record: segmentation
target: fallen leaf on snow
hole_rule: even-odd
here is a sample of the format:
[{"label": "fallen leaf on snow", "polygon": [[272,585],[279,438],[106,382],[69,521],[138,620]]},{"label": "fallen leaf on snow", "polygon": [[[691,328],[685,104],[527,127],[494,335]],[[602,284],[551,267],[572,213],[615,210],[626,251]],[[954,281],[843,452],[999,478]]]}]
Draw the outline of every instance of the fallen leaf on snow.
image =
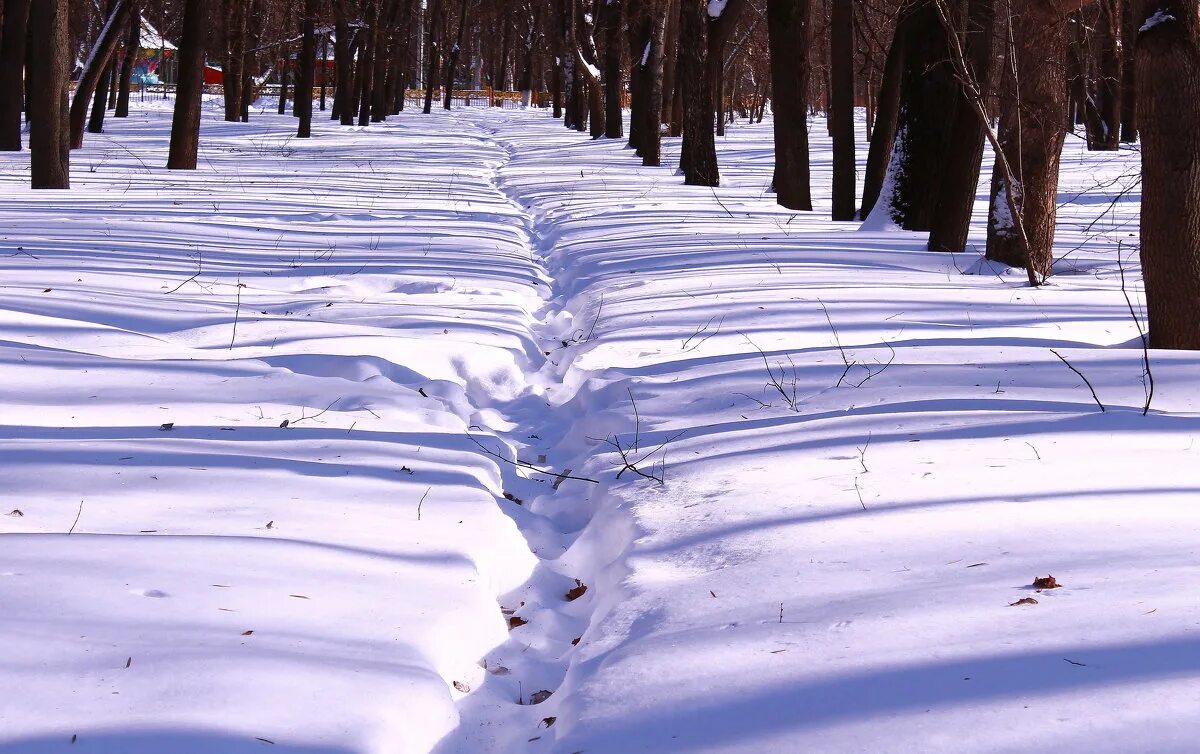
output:
[{"label": "fallen leaf on snow", "polygon": [[1061,586],[1052,575],[1048,575],[1045,577],[1036,577],[1033,582],[1032,587],[1039,589],[1051,589],[1058,588]]},{"label": "fallen leaf on snow", "polygon": [[524,625],[528,623],[528,621],[518,616],[515,615],[509,618],[509,625],[510,629],[514,629],[520,626]]},{"label": "fallen leaf on snow", "polygon": [[1038,604],[1037,600],[1031,597],[1027,597],[1019,599],[1015,602],[1009,604],[1009,606],[1032,605]]},{"label": "fallen leaf on snow", "polygon": [[460,692],[465,693],[470,693],[470,686],[463,682],[455,680],[457,681],[453,681],[453,687]]},{"label": "fallen leaf on snow", "polygon": [[566,592],[565,597],[567,601],[573,601],[584,595],[589,588],[578,579],[575,580],[576,586]]}]

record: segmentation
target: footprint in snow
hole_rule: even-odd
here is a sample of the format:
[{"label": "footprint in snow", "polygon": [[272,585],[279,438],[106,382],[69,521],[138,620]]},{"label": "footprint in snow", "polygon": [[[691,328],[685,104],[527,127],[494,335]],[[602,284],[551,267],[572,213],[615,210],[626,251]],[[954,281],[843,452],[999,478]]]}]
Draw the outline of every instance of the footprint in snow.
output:
[{"label": "footprint in snow", "polygon": [[166,598],[170,596],[168,593],[157,589],[132,589],[129,593],[139,596],[150,598]]}]

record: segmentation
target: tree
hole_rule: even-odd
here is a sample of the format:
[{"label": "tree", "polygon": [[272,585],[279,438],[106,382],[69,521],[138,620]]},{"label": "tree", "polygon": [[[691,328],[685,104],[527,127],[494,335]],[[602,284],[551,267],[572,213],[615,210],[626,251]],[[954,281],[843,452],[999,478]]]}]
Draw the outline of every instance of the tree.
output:
[{"label": "tree", "polygon": [[[72,100],[69,112],[69,120],[70,148],[75,149],[82,147],[89,102],[96,91],[102,77],[109,69],[109,65],[122,34],[124,21],[129,7],[127,0],[113,0],[110,11],[84,66]],[[104,99],[99,99],[97,103],[100,109],[104,109]]]},{"label": "tree", "polygon": [[1138,86],[1137,117],[1142,140],[1141,260],[1147,301],[1150,345],[1157,348],[1200,350],[1200,133],[1195,126],[1200,122],[1200,8],[1194,0],[1142,0],[1140,7],[1135,63]]},{"label": "tree", "polygon": [[225,38],[224,60],[222,73],[225,121],[239,122],[241,118],[241,87],[247,30],[247,8],[248,0],[224,0],[222,17],[224,22]]},{"label": "tree", "polygon": [[301,47],[298,65],[298,73],[295,92],[298,123],[297,138],[310,138],[313,109],[312,95],[314,84],[314,67],[316,52],[315,23],[319,10],[318,0],[304,0],[304,15],[301,20]]},{"label": "tree", "polygon": [[623,4],[621,0],[603,0],[601,6],[604,10],[605,49],[603,78],[605,107],[604,136],[608,138],[623,138],[622,102],[622,47],[621,30],[623,18]]},{"label": "tree", "polygon": [[[1069,14],[1079,8],[1079,0],[1001,0],[1008,60],[1001,80],[999,140],[1015,179],[1012,198],[1004,183],[993,182],[987,249],[987,258],[1028,270],[1032,283],[1038,284],[1051,274],[1060,158],[1065,137],[1068,94],[1066,72],[1070,38]],[[1025,237],[1014,228],[1013,208],[1021,215]]]},{"label": "tree", "polygon": [[860,214],[863,218],[871,213],[881,193],[893,149],[898,120],[902,72],[905,66],[906,48],[906,36],[900,32],[907,14],[907,9],[901,15],[884,63],[876,104],[869,151],[864,177],[864,185]]},{"label": "tree", "polygon": [[128,17],[128,27],[124,53],[118,78],[118,95],[114,117],[121,118],[128,117],[130,100],[132,78],[135,60],[139,52],[141,41],[141,16],[140,9],[137,3],[132,3]]},{"label": "tree", "polygon": [[849,0],[832,2],[831,13],[830,50],[831,72],[829,123],[833,144],[832,187],[832,219],[842,221],[855,219],[856,211],[856,164],[854,122],[855,89],[854,68],[854,26],[853,7]]},{"label": "tree", "polygon": [[194,170],[197,166],[206,41],[207,0],[186,0],[184,7],[181,38],[177,54],[178,62],[178,79],[167,166],[170,169]]},{"label": "tree", "polygon": [[950,126],[947,104],[955,102],[957,86],[948,58],[947,33],[940,20],[934,0],[918,0],[898,26],[896,35],[905,52],[900,81],[900,93],[894,144],[888,164],[885,185],[873,212],[883,213],[889,221],[906,230],[929,230],[933,222],[934,208],[941,177],[941,162],[945,154]]},{"label": "tree", "polygon": [[24,109],[26,42],[29,31],[27,27],[31,0],[5,0],[3,4],[3,24],[0,28],[0,151],[21,151],[21,115]]},{"label": "tree", "polygon": [[28,22],[30,36],[39,46],[39,54],[30,56],[29,67],[30,97],[29,101],[31,169],[31,188],[36,189],[66,189],[70,187],[67,95],[70,70],[67,0],[38,0],[31,6]]},{"label": "tree", "polygon": [[807,29],[809,21],[809,0],[767,0],[767,18],[772,88],[773,92],[775,163],[772,184],[779,204],[790,209],[812,210],[807,119],[809,73]]},{"label": "tree", "polygon": [[678,62],[683,104],[683,140],[680,165],[687,185],[719,186],[719,175],[713,129],[713,95],[710,72],[707,59],[708,7],[706,0],[680,0],[680,32]]},{"label": "tree", "polygon": [[968,85],[972,85],[985,97],[991,92],[992,60],[995,26],[995,0],[968,0],[966,21],[952,30],[961,38],[957,43],[962,50],[966,81],[960,81],[956,95],[953,119],[950,125],[942,176],[938,190],[927,247],[930,251],[965,251],[980,176],[986,125],[977,113]]}]

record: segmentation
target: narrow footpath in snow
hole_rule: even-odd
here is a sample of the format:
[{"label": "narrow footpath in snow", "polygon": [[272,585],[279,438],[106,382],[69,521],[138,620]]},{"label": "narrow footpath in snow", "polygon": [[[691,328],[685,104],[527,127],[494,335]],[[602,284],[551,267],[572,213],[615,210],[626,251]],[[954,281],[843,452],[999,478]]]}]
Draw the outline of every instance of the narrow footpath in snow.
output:
[{"label": "narrow footpath in snow", "polygon": [[[402,116],[362,130],[319,121],[313,140],[292,139],[293,120],[268,114],[235,125],[206,114],[200,171],[163,171],[169,116],[150,106],[75,152],[71,193],[27,191],[27,155],[0,157],[0,754],[279,752],[290,754],[855,751],[1187,750],[1195,740],[1200,612],[1187,591],[1200,574],[1199,356],[1154,353],[1155,398],[1147,416],[1139,332],[1121,286],[1138,309],[1139,272],[1124,243],[1137,228],[1136,154],[1101,155],[1067,144],[1054,285],[1031,291],[1022,276],[967,254],[926,253],[923,237],[827,221],[830,150],[822,123],[812,127],[816,213],[792,213],[773,203],[771,124],[734,126],[720,143],[721,188],[686,187],[670,168],[644,168],[620,140],[593,141],[538,112],[472,108]],[[1062,588],[1037,591],[1032,579],[1051,573]],[[1101,407],[1059,354],[1090,379]]]}]

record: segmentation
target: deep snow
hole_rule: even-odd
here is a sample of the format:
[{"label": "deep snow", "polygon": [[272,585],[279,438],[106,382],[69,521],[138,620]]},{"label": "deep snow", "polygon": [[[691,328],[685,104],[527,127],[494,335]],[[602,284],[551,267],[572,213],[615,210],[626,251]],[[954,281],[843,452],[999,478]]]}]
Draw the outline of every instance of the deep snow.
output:
[{"label": "deep snow", "polygon": [[[319,122],[314,140],[291,139],[292,120],[265,114],[244,125],[205,120],[200,171],[165,172],[167,110],[148,105],[75,153],[71,193],[27,191],[27,154],[0,157],[0,518],[0,752],[374,752],[953,751],[1189,749],[1196,735],[1199,611],[1191,598],[1200,530],[1196,355],[1153,353],[1154,406],[1143,418],[1142,349],[1122,289],[1118,255],[1138,314],[1136,153],[1089,154],[1073,139],[1064,158],[1058,276],[1043,290],[970,254],[928,254],[920,236],[827,221],[828,140],[814,125],[816,214],[793,214],[772,204],[770,124],[735,127],[721,144],[722,188],[685,187],[669,168],[642,168],[620,142],[593,142],[538,113],[465,108],[355,129]],[[660,485],[623,468],[612,444],[625,448]],[[1108,410],[1101,414],[1085,384],[1050,349],[1087,375]],[[1038,593],[1028,585],[1051,572],[1064,587]]]}]

